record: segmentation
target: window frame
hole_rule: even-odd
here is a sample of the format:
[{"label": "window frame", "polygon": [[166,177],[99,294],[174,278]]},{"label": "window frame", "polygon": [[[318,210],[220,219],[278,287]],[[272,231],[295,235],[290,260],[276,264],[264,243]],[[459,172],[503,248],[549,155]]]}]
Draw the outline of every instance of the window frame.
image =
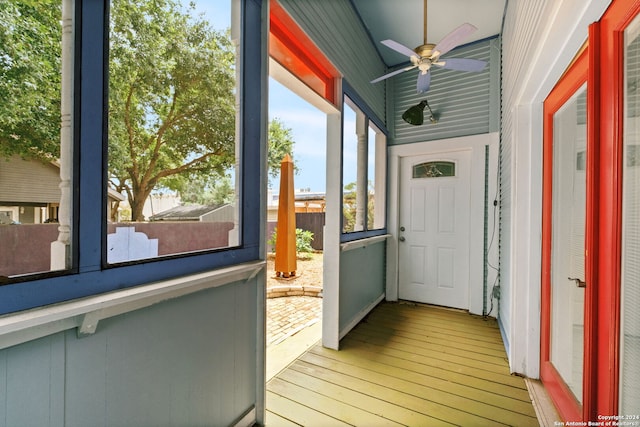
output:
[{"label": "window frame", "polygon": [[[259,259],[262,224],[254,218],[263,216],[261,186],[266,152],[266,74],[266,29],[263,25],[266,0],[241,0],[241,49],[239,94],[241,101],[239,110],[240,178],[240,229],[241,241],[240,246],[122,264],[110,265],[106,264],[107,168],[108,66],[109,0],[75,0],[74,5],[74,68],[73,167],[72,182],[73,188],[71,268],[67,270],[22,277],[0,286],[0,315],[123,289],[235,265]],[[260,70],[261,77],[257,79],[251,70]]]},{"label": "window frame", "polygon": [[[347,81],[343,81],[342,85],[343,87],[341,108],[344,108],[347,97],[366,117],[365,129],[369,132],[372,124],[388,139],[388,131],[383,122],[357,93],[353,87],[349,85]],[[386,193],[384,202],[385,216],[384,227],[371,230],[367,229],[368,218],[367,211],[365,208],[364,230],[358,231],[344,232],[343,215],[341,215],[340,222],[340,232],[341,230],[340,242],[343,243],[387,234],[387,220],[388,216],[386,198]],[[341,159],[340,170],[341,176],[340,199],[341,206],[340,210],[342,213],[342,202],[344,199],[344,134],[345,127],[344,120],[344,114],[342,114],[341,121]],[[385,180],[384,187],[386,188],[387,184],[386,161],[386,153],[382,153],[385,157]],[[368,142],[365,157],[368,159]],[[369,179],[367,170],[365,170],[367,177],[367,183]],[[376,157],[381,154],[376,153]]]}]

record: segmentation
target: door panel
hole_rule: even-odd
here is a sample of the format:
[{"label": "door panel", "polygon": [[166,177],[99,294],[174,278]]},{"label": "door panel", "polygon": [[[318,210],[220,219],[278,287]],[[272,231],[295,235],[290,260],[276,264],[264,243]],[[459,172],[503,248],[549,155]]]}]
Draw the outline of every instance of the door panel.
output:
[{"label": "door panel", "polygon": [[586,233],[588,220],[587,214],[589,153],[587,118],[587,66],[588,52],[584,52],[567,72],[544,103],[543,233],[541,321],[541,378],[564,420],[578,420],[583,418],[585,370],[585,338],[590,331],[590,313],[585,304],[589,283],[585,261],[588,238]]},{"label": "door panel", "polygon": [[467,150],[434,155],[418,156],[403,158],[401,164],[400,224],[399,271],[399,297],[403,299],[464,309],[469,308],[469,256],[470,154]]}]

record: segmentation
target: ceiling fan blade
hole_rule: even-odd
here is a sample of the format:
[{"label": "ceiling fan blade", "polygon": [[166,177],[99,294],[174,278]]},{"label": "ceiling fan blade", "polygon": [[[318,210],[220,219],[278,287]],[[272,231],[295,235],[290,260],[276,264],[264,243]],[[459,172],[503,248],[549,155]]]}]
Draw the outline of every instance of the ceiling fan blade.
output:
[{"label": "ceiling fan blade", "polygon": [[438,65],[445,69],[474,72],[481,72],[486,66],[488,62],[480,60],[465,58],[447,58],[434,63],[434,65]]},{"label": "ceiling fan blade", "polygon": [[419,57],[416,52],[409,48],[393,40],[388,39],[381,41],[381,43],[397,52],[402,54],[408,56],[409,58],[414,57],[419,60]]},{"label": "ceiling fan blade", "polygon": [[464,39],[477,30],[477,28],[471,24],[465,23],[460,26],[448,34],[436,45],[433,52],[439,55],[443,55],[459,45]]},{"label": "ceiling fan blade", "polygon": [[430,86],[431,76],[431,74],[428,70],[425,74],[421,71],[418,76],[417,83],[417,91],[418,93],[422,93],[427,92]]},{"label": "ceiling fan blade", "polygon": [[417,67],[417,65],[413,65],[406,67],[396,70],[392,72],[379,77],[371,81],[370,83],[376,83],[380,81],[409,70]]}]

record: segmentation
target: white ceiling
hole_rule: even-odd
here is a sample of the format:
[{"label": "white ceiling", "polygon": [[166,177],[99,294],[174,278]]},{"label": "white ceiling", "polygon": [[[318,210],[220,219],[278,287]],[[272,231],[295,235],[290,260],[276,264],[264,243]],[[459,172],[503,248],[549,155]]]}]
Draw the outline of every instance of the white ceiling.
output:
[{"label": "white ceiling", "polygon": [[[412,49],[423,44],[424,10],[424,0],[352,0],[380,53],[387,66],[392,67],[401,63],[407,63],[407,57],[400,54],[379,43],[383,40],[391,39]],[[428,0],[427,15],[427,42],[436,44],[447,34],[462,24],[468,22],[479,29],[462,43],[464,44],[500,34],[506,0]]]}]

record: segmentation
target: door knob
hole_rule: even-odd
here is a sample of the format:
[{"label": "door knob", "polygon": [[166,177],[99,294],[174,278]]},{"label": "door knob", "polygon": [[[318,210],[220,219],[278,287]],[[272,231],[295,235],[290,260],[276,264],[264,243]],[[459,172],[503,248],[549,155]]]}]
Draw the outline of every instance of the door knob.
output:
[{"label": "door knob", "polygon": [[586,282],[581,280],[578,278],[574,278],[568,277],[568,280],[574,281],[577,287],[582,288],[586,288]]},{"label": "door knob", "polygon": [[403,242],[405,241],[405,237],[404,236],[400,236],[399,239],[399,241]]}]

